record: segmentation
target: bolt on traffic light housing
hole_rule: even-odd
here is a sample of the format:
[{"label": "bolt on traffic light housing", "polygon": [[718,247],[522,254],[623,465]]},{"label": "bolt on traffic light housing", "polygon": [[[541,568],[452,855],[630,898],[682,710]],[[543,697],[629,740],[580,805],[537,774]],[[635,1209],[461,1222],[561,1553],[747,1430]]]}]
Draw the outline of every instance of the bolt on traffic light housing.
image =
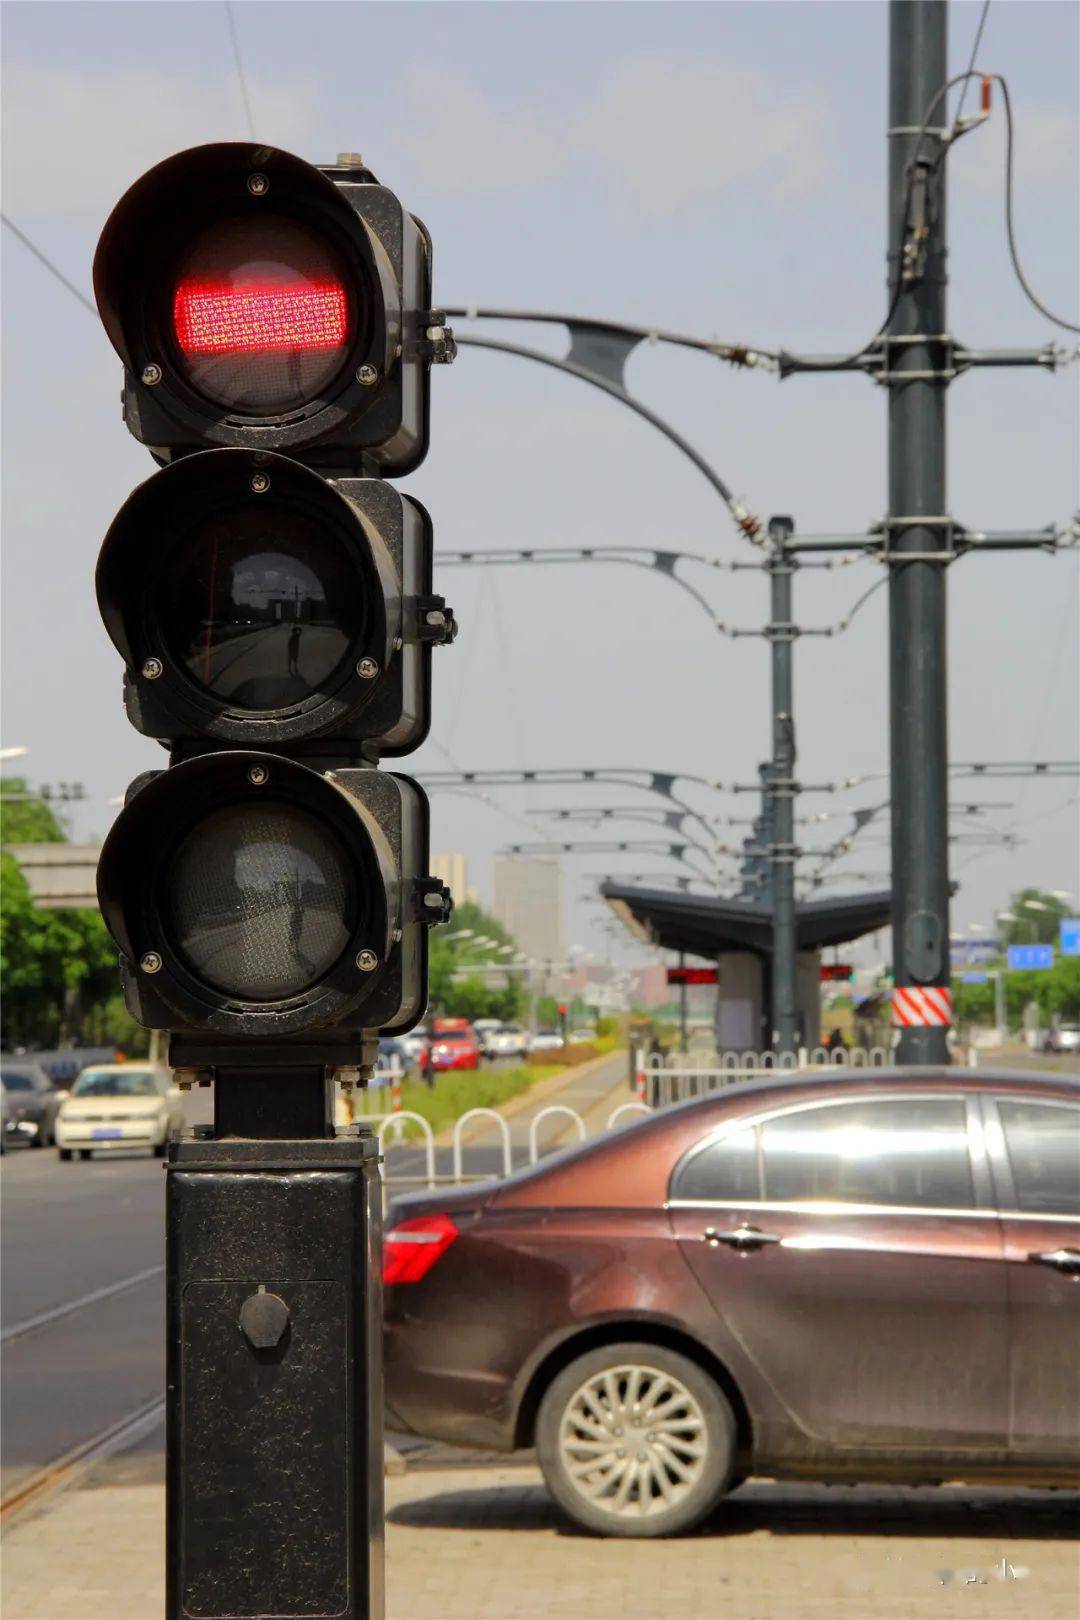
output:
[{"label": "bolt on traffic light housing", "polygon": [[139,731],[172,745],[177,757],[212,744],[274,748],[298,744],[373,758],[407,753],[421,744],[430,726],[431,646],[454,639],[454,615],[432,591],[433,537],[426,509],[379,479],[328,480],[295,461],[273,453],[218,449],[191,454],[153,474],[126,502],[106,534],[97,570],[98,601],[106,628],[126,663],[125,696],[129,718]]},{"label": "bolt on traffic light housing", "polygon": [[106,331],[125,365],[124,412],[128,428],[161,462],[208,445],[296,452],[325,468],[400,476],[420,464],[428,444],[429,363],[453,358],[453,340],[431,303],[431,249],[427,231],[367,169],[313,166],[274,147],[221,143],[194,148],[163,161],[136,182],[118,203],[103,230],[94,265],[95,294]]},{"label": "bolt on traffic light housing", "polygon": [[142,1025],[174,1032],[173,1062],[206,1061],[212,1048],[228,1054],[218,1061],[259,1062],[272,1042],[286,1055],[301,1045],[307,1062],[349,1062],[364,1031],[407,1031],[423,1014],[426,992],[428,926],[449,916],[449,893],[428,872],[428,810],[426,796],[410,779],[362,767],[321,773],[291,759],[256,751],[227,750],[199,756],[137,782],[102,849],[97,879],[101,912],[119,949],[126,1003]]}]

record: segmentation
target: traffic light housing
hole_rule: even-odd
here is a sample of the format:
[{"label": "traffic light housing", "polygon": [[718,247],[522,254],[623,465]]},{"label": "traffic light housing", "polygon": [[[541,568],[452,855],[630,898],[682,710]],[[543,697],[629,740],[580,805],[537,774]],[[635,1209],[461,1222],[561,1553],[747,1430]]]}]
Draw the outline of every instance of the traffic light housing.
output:
[{"label": "traffic light housing", "polygon": [[134,1017],[148,1028],[167,1028],[194,1064],[206,1066],[208,1057],[191,1056],[192,1043],[206,1038],[235,1065],[247,1055],[265,1063],[268,1048],[277,1046],[281,1059],[294,1061],[297,1047],[328,1066],[355,1064],[364,1032],[407,1030],[421,1017],[426,999],[427,928],[449,914],[446,890],[426,873],[429,810],[422,790],[408,778],[366,768],[321,772],[276,754],[228,750],[201,755],[136,781],[99,857],[99,888],[103,917],[121,952],[125,998]]},{"label": "traffic light housing", "polygon": [[433,541],[430,519],[422,505],[378,479],[326,480],[297,461],[271,453],[224,449],[193,453],[153,474],[126,502],[106,534],[97,570],[98,602],[107,630],[125,662],[125,703],[135,729],[170,745],[179,757],[207,746],[299,747],[367,759],[407,754],[423,742],[430,722],[431,647],[454,639],[454,616],[432,589]]},{"label": "traffic light housing", "polygon": [[141,177],[117,204],[102,233],[94,263],[94,287],[105,329],[125,367],[124,416],[131,433],[163,462],[207,446],[292,452],[322,467],[400,476],[420,465],[429,443],[429,363],[453,358],[453,340],[431,303],[431,242],[425,229],[365,167],[316,167],[273,147],[218,142],[173,155]]},{"label": "traffic light housing", "polygon": [[358,161],[318,168],[273,147],[218,142],[167,158],[130,187],[104,226],[93,275],[102,321],[125,366],[124,421],[160,465],[121,507],[102,544],[96,583],[103,621],[125,664],[125,709],[135,729],[168,747],[171,768],[138,778],[101,852],[100,909],[120,952],[126,1005],[141,1024],[170,1031],[173,1063],[212,1077],[219,1069],[268,1077],[297,1065],[327,1074],[370,1070],[377,1033],[412,1028],[427,1004],[427,927],[449,915],[450,895],[428,875],[428,805],[420,786],[377,765],[418,748],[430,726],[431,648],[455,637],[454,615],[433,589],[433,528],[424,507],[383,480],[412,470],[427,452],[431,364],[454,358],[453,338],[431,306],[431,243],[425,228]]}]

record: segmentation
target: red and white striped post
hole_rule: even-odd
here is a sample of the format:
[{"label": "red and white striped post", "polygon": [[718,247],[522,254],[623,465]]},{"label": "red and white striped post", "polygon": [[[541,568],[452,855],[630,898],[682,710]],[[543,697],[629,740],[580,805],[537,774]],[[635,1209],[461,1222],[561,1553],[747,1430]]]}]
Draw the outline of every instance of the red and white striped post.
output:
[{"label": "red and white striped post", "polygon": [[401,1082],[400,1077],[396,1072],[392,1077],[391,1082],[391,1102],[392,1112],[397,1113],[402,1112]]},{"label": "red and white striped post", "polygon": [[636,1100],[644,1105],[647,1101],[646,1092],[646,1079],[644,1070],[640,1069],[636,1071],[635,1094]]},{"label": "red and white striped post", "polygon": [[897,1028],[949,1027],[953,1020],[953,1005],[951,989],[940,986],[897,986],[892,993],[892,1022]]}]

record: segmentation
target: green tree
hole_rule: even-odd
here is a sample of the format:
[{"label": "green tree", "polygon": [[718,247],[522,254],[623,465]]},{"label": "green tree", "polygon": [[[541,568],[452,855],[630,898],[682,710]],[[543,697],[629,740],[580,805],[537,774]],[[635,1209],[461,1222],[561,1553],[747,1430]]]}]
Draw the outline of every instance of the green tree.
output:
[{"label": "green tree", "polygon": [[496,947],[514,947],[514,941],[501,924],[477,905],[467,902],[455,908],[449,924],[433,929],[430,936],[429,973],[429,1008],[431,1016],[489,1017],[511,1022],[521,1017],[525,996],[520,974],[510,974],[507,987],[494,987],[481,975],[467,971],[481,964],[501,965],[508,959],[492,946],[477,944],[480,939],[494,940]]},{"label": "green tree", "polygon": [[1025,888],[1012,896],[1007,910],[1011,916],[1000,918],[1000,936],[1004,945],[1031,943],[1058,943],[1060,920],[1071,914],[1069,905],[1053,894],[1034,888]]},{"label": "green tree", "polygon": [[[0,981],[3,987],[2,1036],[6,1046],[49,1048],[70,1044],[120,1044],[131,1053],[145,1052],[148,1036],[128,1016],[118,989],[117,954],[97,910],[57,910],[37,908],[17,861],[10,853],[0,854]],[[34,797],[23,778],[0,779],[0,834],[6,844],[66,841],[66,830],[47,802]]]}]

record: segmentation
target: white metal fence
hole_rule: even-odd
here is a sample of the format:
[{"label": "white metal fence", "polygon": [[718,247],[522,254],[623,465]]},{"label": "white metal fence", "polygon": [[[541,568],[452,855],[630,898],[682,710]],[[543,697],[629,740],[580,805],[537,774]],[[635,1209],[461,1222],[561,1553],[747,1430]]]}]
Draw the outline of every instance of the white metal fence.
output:
[{"label": "white metal fence", "polygon": [[[507,1178],[513,1171],[513,1150],[509,1123],[496,1110],[478,1106],[463,1113],[453,1125],[450,1147],[450,1169],[439,1170],[436,1138],[429,1123],[418,1113],[403,1110],[380,1116],[357,1116],[356,1123],[373,1126],[384,1160],[388,1149],[401,1148],[420,1161],[415,1170],[387,1161],[383,1176],[384,1204],[393,1189],[457,1186],[476,1181]],[[537,1111],[529,1121],[527,1140],[527,1164],[534,1165],[542,1155],[541,1126],[558,1116],[569,1121],[575,1130],[577,1143],[587,1140],[588,1130],[580,1114],[568,1105],[552,1104]],[[470,1132],[470,1146],[480,1145],[477,1138],[493,1134],[500,1166],[496,1170],[470,1171],[464,1167],[465,1132]],[[652,1112],[647,1104],[635,1100],[618,1105],[607,1117],[602,1130],[608,1131],[628,1122],[630,1117]],[[406,1126],[417,1126],[420,1138],[407,1136]]]}]

